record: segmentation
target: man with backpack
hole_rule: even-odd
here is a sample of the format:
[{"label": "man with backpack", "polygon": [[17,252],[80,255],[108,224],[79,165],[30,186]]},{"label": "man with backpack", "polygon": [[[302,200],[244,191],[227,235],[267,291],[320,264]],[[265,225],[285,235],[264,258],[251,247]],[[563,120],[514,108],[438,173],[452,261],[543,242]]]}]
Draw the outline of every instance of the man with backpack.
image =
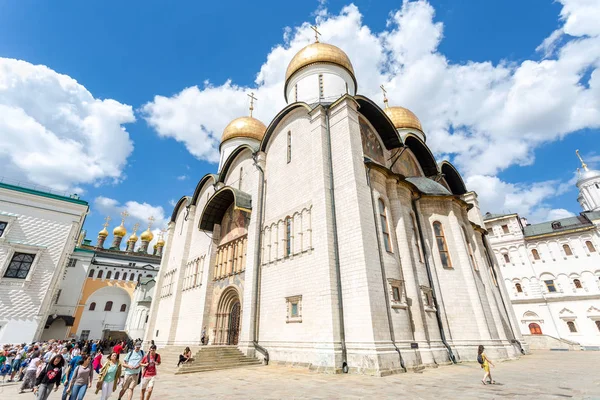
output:
[{"label": "man with backpack", "polygon": [[161,364],[161,359],[160,355],[156,351],[157,346],[153,344],[150,348],[149,353],[143,357],[141,364],[142,368],[141,391],[141,400],[150,400],[151,395],[155,384],[157,372],[157,366]]},{"label": "man with backpack", "polygon": [[124,360],[123,365],[125,369],[125,377],[122,388],[117,399],[121,400],[125,393],[129,391],[128,400],[132,400],[134,389],[140,381],[141,375],[141,363],[145,353],[141,349],[141,342],[136,342],[133,350],[128,353]]}]

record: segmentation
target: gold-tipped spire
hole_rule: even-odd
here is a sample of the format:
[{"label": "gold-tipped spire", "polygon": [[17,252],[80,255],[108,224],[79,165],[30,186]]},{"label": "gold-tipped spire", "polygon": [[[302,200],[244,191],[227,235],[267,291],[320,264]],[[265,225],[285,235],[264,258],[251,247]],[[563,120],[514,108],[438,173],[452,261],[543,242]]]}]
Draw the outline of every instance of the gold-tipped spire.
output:
[{"label": "gold-tipped spire", "polygon": [[255,100],[257,100],[256,96],[255,98],[253,92],[252,92],[249,94],[246,95],[250,98],[249,112],[249,116],[252,117],[253,117],[254,103]]},{"label": "gold-tipped spire", "polygon": [[387,96],[387,92],[382,84],[380,87],[383,93],[383,99],[385,106],[386,109],[389,108]]},{"label": "gold-tipped spire", "polygon": [[576,151],[576,154],[580,161],[584,170],[584,171],[588,171],[588,167],[587,165],[582,158],[580,154],[578,148]]},{"label": "gold-tipped spire", "polygon": [[98,236],[101,236],[105,238],[109,235],[109,233],[107,229],[107,226],[109,226],[109,222],[110,222],[111,218],[110,216],[106,216],[105,219],[105,223],[103,224],[103,228],[98,234]]},{"label": "gold-tipped spire", "polygon": [[321,34],[318,30],[316,26],[311,26],[311,28],[315,33],[315,43],[319,43],[319,35],[321,35]]}]

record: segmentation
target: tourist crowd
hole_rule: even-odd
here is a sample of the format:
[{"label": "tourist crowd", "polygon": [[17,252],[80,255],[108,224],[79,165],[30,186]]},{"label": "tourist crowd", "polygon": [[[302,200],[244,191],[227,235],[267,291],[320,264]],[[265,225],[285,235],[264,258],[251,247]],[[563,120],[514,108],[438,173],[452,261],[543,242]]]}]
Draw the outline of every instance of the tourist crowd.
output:
[{"label": "tourist crowd", "polygon": [[[161,364],[160,355],[156,353],[156,346],[152,343],[147,354],[142,350],[141,340],[116,342],[102,341],[52,341],[27,344],[4,345],[0,350],[0,377],[3,382],[21,382],[18,393],[33,392],[38,400],[47,400],[52,390],[58,391],[62,385],[62,400],[82,400],[88,389],[92,388],[95,376],[97,376],[95,389],[96,393],[102,392],[101,399],[106,400],[121,386],[118,396],[119,400],[124,399],[131,400],[136,386],[141,384],[141,400],[150,399],[157,373],[156,366]],[[105,352],[107,356],[103,362]]]}]

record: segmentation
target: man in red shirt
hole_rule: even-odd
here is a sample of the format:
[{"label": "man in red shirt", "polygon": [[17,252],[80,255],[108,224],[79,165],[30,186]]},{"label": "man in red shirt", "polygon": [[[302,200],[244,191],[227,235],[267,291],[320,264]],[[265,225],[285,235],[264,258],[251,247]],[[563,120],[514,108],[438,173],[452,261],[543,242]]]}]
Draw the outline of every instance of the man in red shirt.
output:
[{"label": "man in red shirt", "polygon": [[[160,356],[156,351],[156,345],[152,345],[150,349],[148,354],[144,356],[140,364],[142,368],[141,393],[141,400],[149,400],[156,380],[157,371],[156,366],[161,364],[161,360]],[[144,396],[146,391],[147,389],[147,394],[145,398]]]},{"label": "man in red shirt", "polygon": [[124,342],[118,342],[113,348],[113,352],[118,353],[116,354],[121,354],[124,347],[124,345],[123,347]]}]

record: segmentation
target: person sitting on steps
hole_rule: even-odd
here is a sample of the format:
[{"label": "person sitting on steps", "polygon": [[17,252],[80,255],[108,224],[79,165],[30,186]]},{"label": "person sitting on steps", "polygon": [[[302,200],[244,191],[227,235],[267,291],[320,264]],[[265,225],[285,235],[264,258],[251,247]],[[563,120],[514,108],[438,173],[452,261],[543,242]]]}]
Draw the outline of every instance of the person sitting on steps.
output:
[{"label": "person sitting on steps", "polygon": [[186,347],[183,353],[184,354],[179,355],[179,361],[177,365],[178,368],[183,362],[184,364],[186,363],[194,361],[194,360],[192,357],[192,353],[190,348],[188,347]]}]

